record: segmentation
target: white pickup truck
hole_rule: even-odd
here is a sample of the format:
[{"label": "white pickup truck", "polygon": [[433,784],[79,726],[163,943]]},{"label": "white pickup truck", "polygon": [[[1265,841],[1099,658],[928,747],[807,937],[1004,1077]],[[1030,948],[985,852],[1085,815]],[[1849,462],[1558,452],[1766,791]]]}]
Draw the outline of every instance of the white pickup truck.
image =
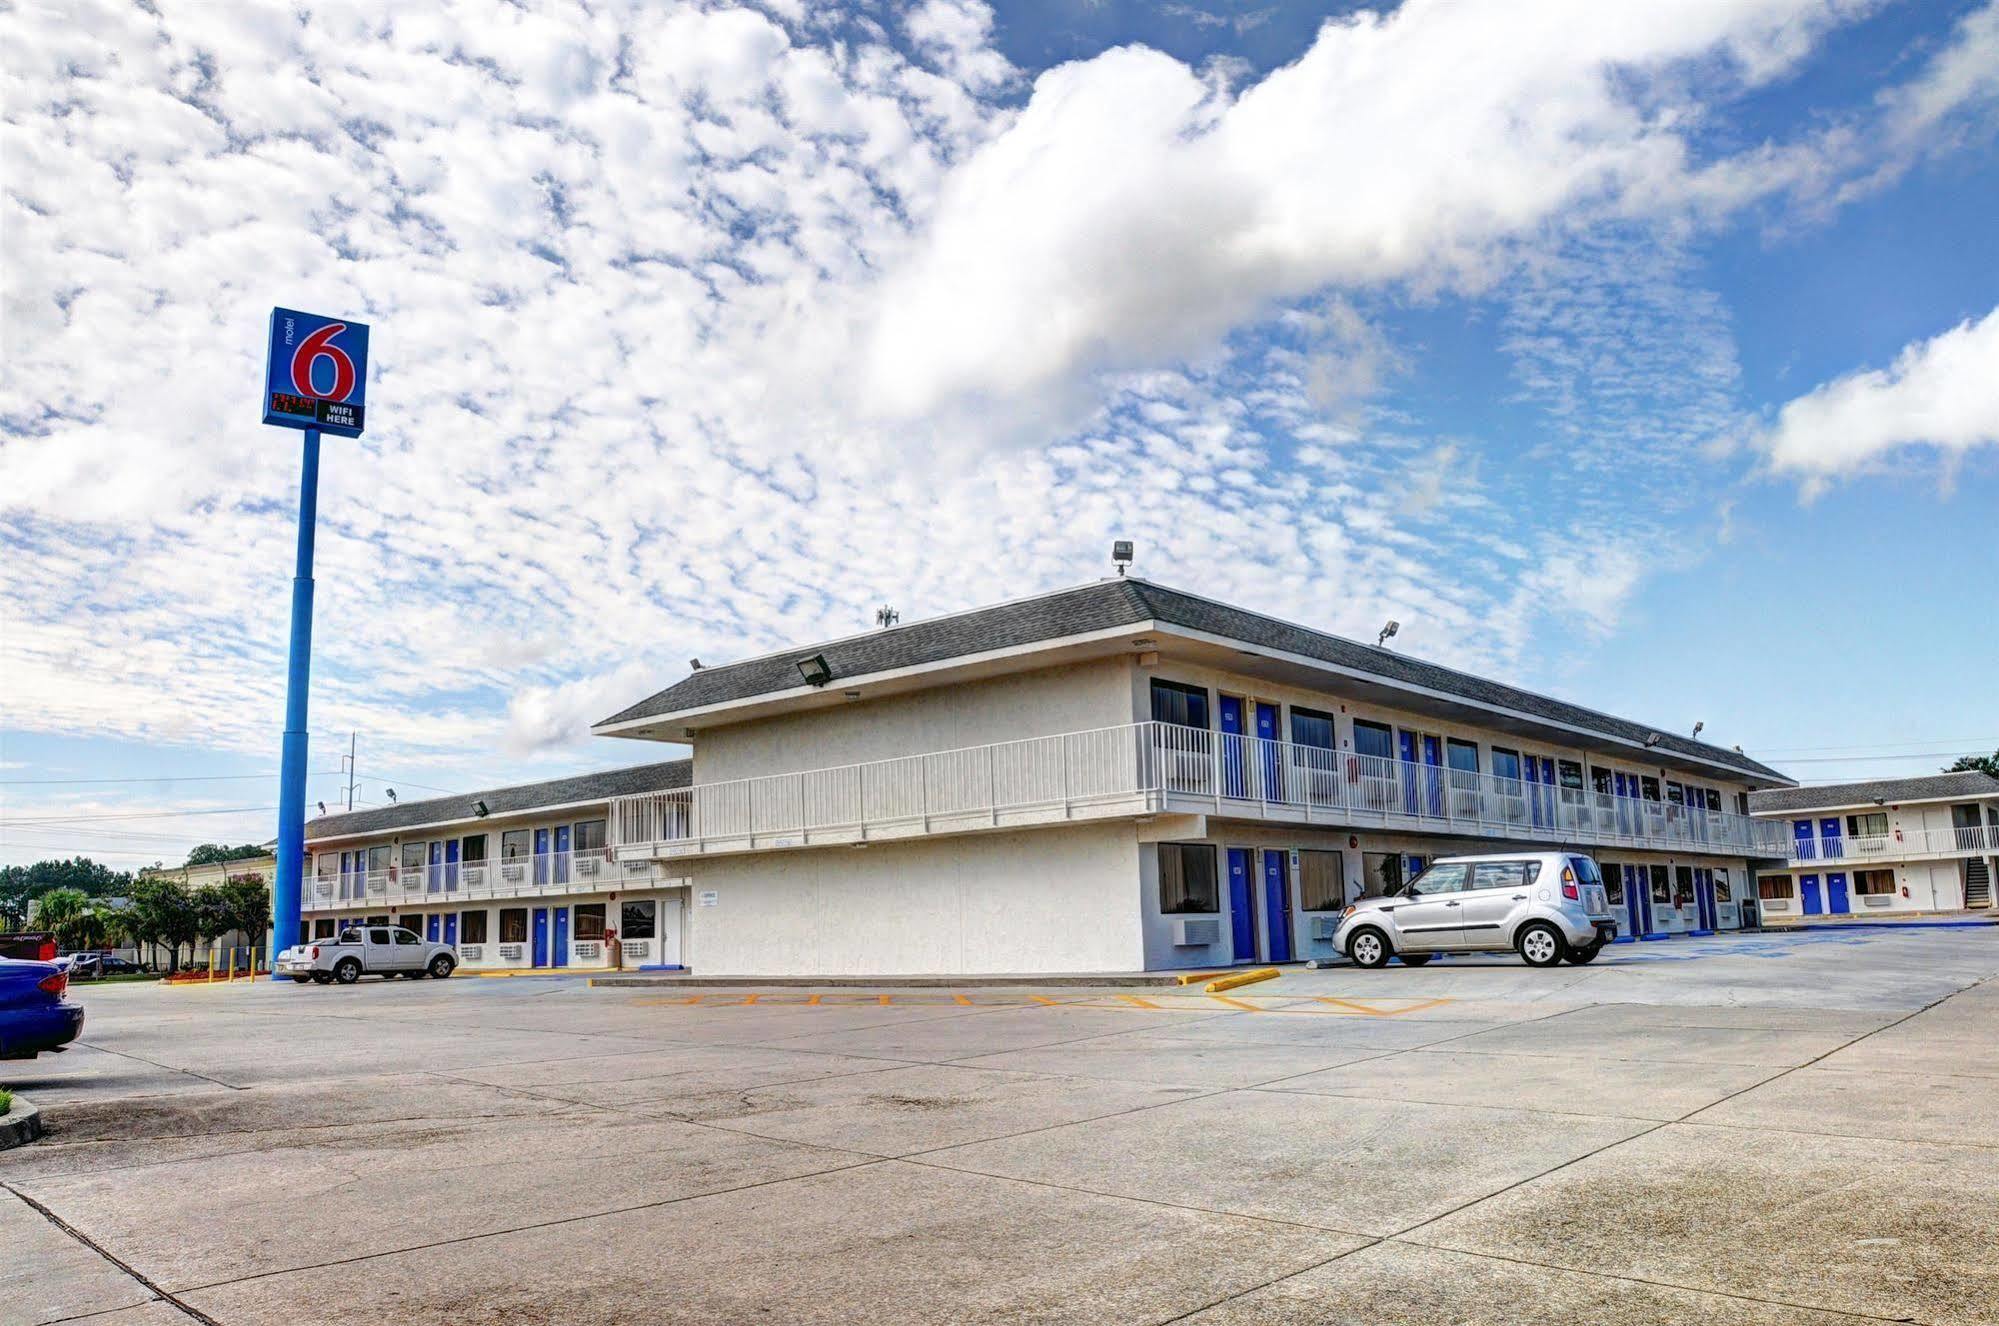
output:
[{"label": "white pickup truck", "polygon": [[276,975],[300,982],[352,984],[364,975],[418,979],[428,976],[443,980],[451,975],[458,961],[451,945],[426,941],[407,928],[381,925],[346,926],[335,938],[310,941],[282,950],[277,960]]}]

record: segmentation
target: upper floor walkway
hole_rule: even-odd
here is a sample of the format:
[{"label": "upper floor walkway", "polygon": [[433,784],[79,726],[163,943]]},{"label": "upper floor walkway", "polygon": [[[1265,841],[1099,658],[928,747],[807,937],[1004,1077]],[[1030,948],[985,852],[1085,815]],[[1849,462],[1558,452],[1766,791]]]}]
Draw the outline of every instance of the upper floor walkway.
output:
[{"label": "upper floor walkway", "polygon": [[1584,847],[1668,850],[1735,856],[1778,857],[1790,850],[1788,825],[1675,802],[1558,785],[1551,766],[1540,779],[1514,778],[1160,722],[1143,722],[904,757],[616,797],[610,814],[610,850],[621,861],[768,851],[1171,813],[1322,826],[1554,843]]},{"label": "upper floor walkway", "polygon": [[[1782,852],[1791,866],[1822,866],[1828,864],[1851,866],[1889,865],[1896,862],[1999,855],[1999,823],[1958,827],[1895,829],[1887,833],[1855,835],[1791,832]],[[1783,821],[1787,830],[1792,822]]]}]

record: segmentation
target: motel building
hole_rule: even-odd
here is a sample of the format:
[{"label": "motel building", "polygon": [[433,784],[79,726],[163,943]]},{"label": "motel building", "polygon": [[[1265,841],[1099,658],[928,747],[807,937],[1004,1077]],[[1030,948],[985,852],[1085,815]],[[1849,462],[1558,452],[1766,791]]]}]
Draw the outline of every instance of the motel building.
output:
[{"label": "motel building", "polygon": [[331,937],[344,926],[360,923],[402,925],[426,938],[454,945],[466,971],[553,968],[669,969],[680,965],[687,890],[677,863],[644,858],[614,859],[606,844],[615,798],[635,792],[664,793],[688,785],[690,761],[680,760],[318,817],[305,825],[308,875],[302,891],[301,942]]},{"label": "motel building", "polygon": [[1780,921],[1825,917],[1994,910],[1994,877],[1999,874],[1999,780],[1978,770],[1921,777],[1760,791],[1750,794],[1751,814],[1782,827],[1782,861],[1760,865],[1756,891],[1766,919]]},{"label": "motel building", "polygon": [[[711,975],[841,975],[1119,972],[1329,958],[1339,911],[1354,897],[1385,892],[1439,855],[1549,846],[1589,851],[1602,865],[1623,939],[1700,935],[1748,924],[1752,863],[1792,851],[1789,823],[1750,815],[1750,797],[1792,781],[1742,753],[1137,579],[1119,578],[702,669],[596,725],[598,735],[691,746],[691,762],[596,777],[588,799],[542,784],[472,824],[456,802],[328,818],[313,824],[316,917],[345,909],[421,916],[442,937],[456,907],[467,964],[519,965],[537,953],[544,909],[554,952],[564,923],[572,965],[604,960],[585,937],[607,919],[640,898],[655,902],[657,945],[635,957]],[[467,906],[486,918],[474,944],[464,927]],[[600,862],[588,881],[574,867],[586,853]],[[1466,932],[1496,923],[1465,913]],[[480,879],[467,879],[476,835]]]}]

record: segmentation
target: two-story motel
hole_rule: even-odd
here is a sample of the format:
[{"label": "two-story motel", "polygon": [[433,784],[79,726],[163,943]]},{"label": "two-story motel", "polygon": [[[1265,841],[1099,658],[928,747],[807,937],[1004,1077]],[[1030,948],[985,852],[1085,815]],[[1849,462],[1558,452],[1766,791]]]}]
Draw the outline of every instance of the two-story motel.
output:
[{"label": "two-story motel", "polygon": [[1774,920],[1827,916],[1993,909],[1993,878],[1999,874],[1999,779],[1978,770],[1928,776],[1754,792],[1749,799],[1752,815],[1779,823],[1786,834],[1780,866],[1759,867],[1757,889],[1763,913]]},{"label": "two-story motel", "polygon": [[635,792],[655,792],[687,786],[691,762],[678,760],[325,816],[306,824],[309,873],[302,901],[301,940],[330,937],[344,923],[401,924],[433,940],[454,944],[466,970],[548,967],[653,968],[679,966],[686,890],[679,872],[651,859],[614,860],[605,839],[615,797]]},{"label": "two-story motel", "polygon": [[1435,855],[1514,845],[1575,845],[1598,857],[1627,937],[1698,934],[1742,924],[1752,861],[1788,851],[1788,825],[1749,817],[1749,794],[1791,781],[1745,754],[1137,579],[1119,578],[701,670],[596,725],[598,734],[691,745],[692,765],[679,783],[610,797],[606,869],[640,869],[651,886],[687,883],[679,958],[700,974],[1082,973],[1330,957],[1337,913],[1352,897],[1386,890]]}]

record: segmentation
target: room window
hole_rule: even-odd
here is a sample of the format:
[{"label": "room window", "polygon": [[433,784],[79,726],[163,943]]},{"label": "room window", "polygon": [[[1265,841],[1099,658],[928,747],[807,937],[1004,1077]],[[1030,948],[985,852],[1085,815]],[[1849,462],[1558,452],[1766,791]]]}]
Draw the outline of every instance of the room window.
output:
[{"label": "room window", "polygon": [[578,940],[601,940],[605,937],[606,921],[606,904],[578,904],[574,909],[574,937]]},{"label": "room window", "polygon": [[502,833],[501,852],[501,861],[516,861],[525,860],[529,854],[530,835],[528,830],[509,830]]},{"label": "room window", "polygon": [[1684,787],[1676,782],[1666,782],[1665,789],[1667,803],[1675,805],[1685,805],[1687,800]]},{"label": "room window", "polygon": [[1363,853],[1363,891],[1365,896],[1381,897],[1392,896],[1400,891],[1404,881],[1403,862],[1400,853]]},{"label": "room window", "polygon": [[483,834],[465,836],[462,843],[462,861],[468,865],[483,863],[486,859],[487,849],[487,835]]},{"label": "room window", "polygon": [[1520,755],[1516,750],[1494,747],[1490,751],[1492,772],[1495,777],[1511,781],[1519,781],[1521,777],[1521,768]]},{"label": "room window", "polygon": [[402,845],[402,870],[420,876],[425,863],[424,845],[420,842],[409,842]]},{"label": "room window", "polygon": [[1625,903],[1623,876],[1623,868],[1619,863],[1607,862],[1601,865],[1607,901],[1610,905],[1622,907]]},{"label": "room window", "polygon": [[1656,777],[1643,776],[1639,779],[1642,799],[1656,803],[1661,800],[1660,782]]},{"label": "room window", "polygon": [[314,939],[329,939],[333,937],[335,930],[335,922],[330,918],[321,918],[314,921],[313,935]]},{"label": "room window", "polygon": [[1358,755],[1391,760],[1394,756],[1394,744],[1392,730],[1389,726],[1368,720],[1356,719],[1354,723],[1354,749]]},{"label": "room window", "polygon": [[1336,851],[1302,850],[1300,854],[1300,877],[1301,911],[1329,911],[1343,909],[1346,899],[1343,855]]},{"label": "room window", "polygon": [[499,914],[499,942],[504,943],[521,943],[527,940],[527,908],[502,908]]},{"label": "room window", "polygon": [[489,912],[483,910],[461,912],[460,917],[460,942],[466,944],[483,944],[487,940]]},{"label": "room window", "polygon": [[1294,707],[1291,712],[1291,739],[1296,745],[1325,749],[1333,749],[1335,745],[1334,716],[1316,711]]},{"label": "room window", "polygon": [[1478,748],[1476,743],[1457,739],[1447,739],[1447,766],[1455,772],[1475,774],[1479,772]]},{"label": "room window", "polygon": [[1154,679],[1151,684],[1152,718],[1156,721],[1203,729],[1209,728],[1208,705],[1208,694],[1205,689],[1162,680]]},{"label": "room window", "polygon": [[1713,873],[1714,878],[1713,883],[1715,900],[1719,903],[1727,903],[1734,899],[1727,869],[1717,868]]},{"label": "room window", "polygon": [[367,870],[372,875],[386,872],[390,867],[392,860],[392,848],[386,844],[369,848],[367,854]]},{"label": "room window", "polygon": [[1721,809],[1721,796],[1719,790],[1712,788],[1706,788],[1704,792],[1706,810],[1712,812],[1719,813]]},{"label": "room window", "polygon": [[1216,848],[1205,844],[1168,844],[1158,847],[1160,909],[1163,914],[1211,913],[1218,910]]},{"label": "room window", "polygon": [[605,846],[606,836],[606,819],[589,820],[574,824],[573,850],[577,853],[592,852],[601,852]]},{"label": "room window", "polygon": [[1614,790],[1613,776],[1611,771],[1600,767],[1592,766],[1590,771],[1592,791],[1599,796],[1608,796],[1613,794]]},{"label": "room window", "polygon": [[646,899],[625,902],[621,906],[621,919],[620,940],[650,940],[656,936],[656,900]]},{"label": "room window", "polygon": [[1667,869],[1663,866],[1651,866],[1650,871],[1650,896],[1653,904],[1668,906],[1672,905],[1671,886]]},{"label": "room window", "polygon": [[1580,793],[1584,786],[1582,765],[1577,761],[1559,760],[1557,764],[1559,786],[1566,791]]},{"label": "room window", "polygon": [[1849,837],[1885,837],[1889,831],[1887,812],[1867,812],[1847,816],[1847,829]]},{"label": "room window", "polygon": [[1888,895],[1897,892],[1893,870],[1861,870],[1854,873],[1854,893],[1862,895]]},{"label": "room window", "polygon": [[1766,901],[1787,901],[1793,898],[1793,879],[1789,876],[1766,876],[1758,877],[1758,897]]}]

